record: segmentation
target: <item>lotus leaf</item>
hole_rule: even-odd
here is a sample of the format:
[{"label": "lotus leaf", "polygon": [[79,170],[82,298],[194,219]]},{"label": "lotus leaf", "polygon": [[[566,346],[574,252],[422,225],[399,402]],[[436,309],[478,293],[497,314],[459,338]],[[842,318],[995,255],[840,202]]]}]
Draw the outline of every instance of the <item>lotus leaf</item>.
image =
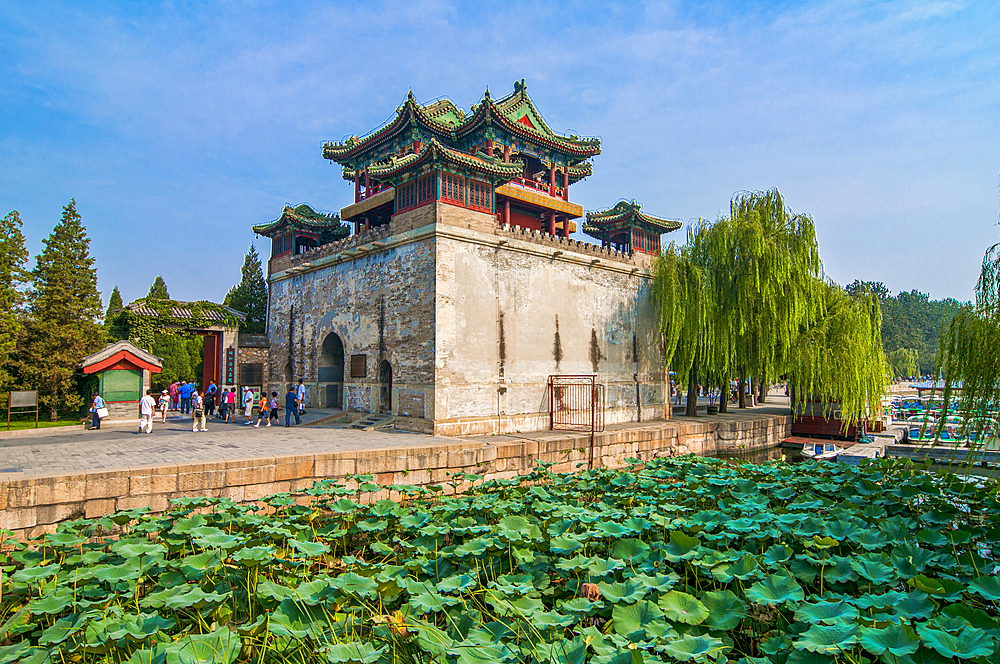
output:
[{"label": "lotus leaf", "polygon": [[562,639],[549,644],[542,644],[539,648],[540,660],[549,662],[553,664],[582,664],[586,657],[588,644],[585,638],[579,636],[572,639]]},{"label": "lotus leaf", "polygon": [[619,538],[625,535],[631,534],[631,530],[628,528],[614,521],[601,521],[596,524],[597,533],[594,534],[599,537],[606,537]]},{"label": "lotus leaf", "polygon": [[565,554],[572,553],[582,547],[582,544],[578,541],[566,536],[559,536],[557,537],[553,537],[550,541],[550,551],[560,554]]},{"label": "lotus leaf", "polygon": [[911,654],[916,652],[920,644],[920,640],[912,628],[906,624],[892,623],[882,628],[861,627],[859,644],[873,654],[880,655],[885,652],[898,656]]},{"label": "lotus leaf", "polygon": [[149,649],[140,649],[133,652],[125,664],[165,664],[166,660],[166,644],[160,643]]},{"label": "lotus leaf", "polygon": [[884,585],[890,584],[898,578],[897,571],[891,566],[888,555],[884,554],[862,554],[854,557],[851,561],[851,568],[863,578],[867,579],[873,583]]},{"label": "lotus leaf", "polygon": [[791,601],[802,601],[804,597],[804,592],[801,586],[791,576],[780,574],[772,574],[757,582],[746,591],[747,599],[756,603],[768,605],[780,604]]},{"label": "lotus leaf", "polygon": [[38,640],[38,644],[44,646],[57,646],[74,634],[85,627],[91,619],[99,615],[98,611],[86,611],[78,613],[74,613],[59,619],[51,626],[44,630]]},{"label": "lotus leaf", "polygon": [[[643,600],[632,604],[616,604],[612,611],[613,626],[615,633],[630,639],[642,639],[648,630],[661,631],[667,626],[663,623],[664,613],[656,604],[647,600]],[[658,628],[653,625],[660,623]]]},{"label": "lotus leaf", "polygon": [[497,526],[496,533],[503,538],[510,541],[537,541],[542,539],[542,534],[540,529],[537,524],[522,516],[506,516],[501,519]]},{"label": "lotus leaf", "polygon": [[985,631],[971,627],[967,627],[956,634],[933,628],[926,624],[918,624],[916,630],[923,644],[945,657],[968,659],[973,659],[994,654],[995,642]]},{"label": "lotus leaf", "polygon": [[330,550],[330,546],[321,542],[307,541],[302,541],[295,539],[290,539],[287,544],[304,557],[309,558],[313,558],[327,554]]},{"label": "lotus leaf", "polygon": [[190,634],[166,646],[167,664],[232,664],[239,654],[241,646],[241,639],[235,632],[228,628],[222,628],[207,634]]},{"label": "lotus leaf", "polygon": [[859,578],[857,573],[853,569],[851,565],[851,557],[847,556],[831,556],[821,570],[826,582],[841,583],[846,583],[855,581]]},{"label": "lotus leaf", "polygon": [[57,563],[45,566],[31,567],[26,567],[17,571],[12,575],[11,580],[18,582],[31,582],[45,579],[55,575],[60,571],[61,565]]},{"label": "lotus leaf", "polygon": [[627,538],[618,540],[614,543],[611,553],[612,557],[632,563],[639,562],[647,558],[650,549],[649,545],[641,540],[632,538]]},{"label": "lotus leaf", "polygon": [[469,574],[464,573],[451,576],[445,579],[437,584],[437,590],[441,592],[450,592],[461,593],[476,587],[479,582]]},{"label": "lotus leaf", "polygon": [[746,614],[747,606],[736,594],[729,590],[705,592],[701,599],[709,613],[704,622],[706,626],[721,630],[730,630],[738,626]]},{"label": "lotus leaf", "polygon": [[209,550],[198,554],[187,556],[179,561],[177,566],[187,579],[192,580],[199,579],[216,569],[222,567],[222,557],[218,551]]},{"label": "lotus leaf", "polygon": [[599,608],[604,605],[599,602],[593,602],[586,598],[580,597],[576,597],[560,604],[558,608],[563,611],[573,612],[571,613],[590,614],[595,608]]},{"label": "lotus leaf", "polygon": [[494,643],[488,644],[463,644],[448,650],[449,654],[456,656],[458,664],[494,664],[514,659],[515,655],[506,645]]},{"label": "lotus leaf", "polygon": [[815,624],[799,636],[798,640],[793,642],[793,648],[803,650],[821,654],[836,654],[858,641],[858,629],[855,625],[843,623],[836,623],[832,625]]},{"label": "lotus leaf", "polygon": [[895,614],[908,619],[924,619],[929,618],[934,610],[935,606],[929,599],[927,594],[921,590],[917,589],[905,595],[892,604],[892,609]]},{"label": "lotus leaf", "polygon": [[441,595],[435,592],[426,591],[415,595],[411,595],[408,602],[408,606],[415,611],[419,616],[430,612],[443,612],[449,606],[457,605],[460,601],[459,598]]},{"label": "lotus leaf", "polygon": [[362,664],[371,664],[377,660],[382,652],[386,650],[387,646],[383,646],[377,649],[370,643],[354,641],[329,645],[324,651],[327,661],[335,664],[339,664],[345,662],[352,662]]},{"label": "lotus leaf", "polygon": [[777,567],[789,560],[793,553],[791,549],[783,545],[775,544],[766,551],[761,558],[761,562],[771,567]]},{"label": "lotus leaf", "polygon": [[244,567],[256,567],[271,561],[274,557],[275,550],[273,546],[257,546],[240,549],[232,555],[232,559]]},{"label": "lotus leaf", "polygon": [[692,596],[683,592],[672,590],[660,597],[658,605],[663,611],[666,618],[678,622],[694,625],[700,624],[710,615],[710,610],[701,602]]},{"label": "lotus leaf", "polygon": [[145,540],[120,540],[111,545],[110,550],[116,553],[126,559],[144,557],[162,558],[167,552],[167,548],[161,544],[149,542]]},{"label": "lotus leaf", "polygon": [[724,654],[727,648],[722,640],[709,636],[697,636],[686,634],[677,639],[670,639],[663,644],[662,651],[681,662],[693,661],[702,662],[710,659],[715,660]]},{"label": "lotus leaf", "polygon": [[598,583],[597,585],[602,597],[613,603],[624,602],[628,603],[637,601],[643,598],[647,592],[647,588],[644,584],[636,583],[631,581],[627,581],[622,583],[618,582],[610,583]]},{"label": "lotus leaf", "polygon": [[673,562],[694,558],[697,554],[701,546],[700,540],[696,537],[692,537],[680,531],[671,531],[669,542],[663,549],[667,559]]},{"label": "lotus leaf", "polygon": [[52,593],[31,601],[28,606],[30,613],[36,615],[45,614],[56,614],[60,613],[74,602],[74,595],[73,588],[61,588]]},{"label": "lotus leaf", "polygon": [[969,584],[969,589],[988,600],[995,601],[1000,600],[1000,579],[995,576],[984,576],[972,580]]},{"label": "lotus leaf", "polygon": [[615,559],[591,558],[590,562],[586,568],[589,574],[594,577],[603,577],[619,569],[621,569],[626,565],[623,561]]}]

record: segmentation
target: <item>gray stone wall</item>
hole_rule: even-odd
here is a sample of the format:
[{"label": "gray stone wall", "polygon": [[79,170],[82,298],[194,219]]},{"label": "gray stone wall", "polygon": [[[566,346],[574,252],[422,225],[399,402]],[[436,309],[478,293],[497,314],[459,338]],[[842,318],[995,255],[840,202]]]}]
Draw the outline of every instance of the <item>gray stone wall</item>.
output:
[{"label": "gray stone wall", "polygon": [[[405,419],[407,428],[444,435],[464,435],[537,430],[549,428],[548,376],[552,374],[594,374],[606,388],[606,423],[644,420],[666,417],[667,389],[655,321],[649,302],[649,258],[516,228],[498,228],[494,216],[437,202],[396,216],[391,225],[271,264],[268,333],[271,345],[266,373],[270,388],[282,392],[300,377],[311,389],[313,405],[326,406],[330,388],[319,381],[323,342],[327,335],[337,333],[345,349],[345,381],[340,395],[349,410],[373,412],[383,408],[387,386],[379,382],[379,362],[386,359],[392,366],[391,412]],[[367,356],[366,378],[350,378],[350,357],[359,353]]]}]

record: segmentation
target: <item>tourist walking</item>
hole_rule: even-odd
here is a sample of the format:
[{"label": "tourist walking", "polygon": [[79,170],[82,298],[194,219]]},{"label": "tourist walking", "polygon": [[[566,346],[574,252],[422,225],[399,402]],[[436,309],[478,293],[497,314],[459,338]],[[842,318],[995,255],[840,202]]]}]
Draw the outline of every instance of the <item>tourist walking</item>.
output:
[{"label": "tourist walking", "polygon": [[299,378],[296,390],[296,395],[298,406],[298,411],[300,414],[304,414],[305,408],[305,397],[306,389],[303,383],[303,379]]},{"label": "tourist walking", "polygon": [[211,396],[213,399],[217,398],[217,391],[218,389],[214,380],[211,380],[208,386],[205,391],[205,397]]},{"label": "tourist walking", "polygon": [[211,420],[214,414],[216,404],[215,400],[216,396],[215,392],[209,392],[204,395],[203,400],[206,420]]},{"label": "tourist walking", "polygon": [[285,406],[286,410],[285,417],[285,426],[289,428],[292,415],[295,417],[296,425],[300,424],[301,420],[298,408],[298,404],[295,390],[290,386],[285,396]]},{"label": "tourist walking", "polygon": [[191,402],[193,427],[191,431],[207,431],[204,413],[204,404],[203,399],[196,390],[192,393]]},{"label": "tourist walking", "polygon": [[270,400],[269,401],[269,407],[268,426],[271,426],[270,422],[273,418],[275,424],[279,423],[279,400],[277,391],[272,391]]},{"label": "tourist walking", "polygon": [[225,423],[229,423],[230,416],[232,416],[234,425],[236,421],[235,409],[236,405],[236,399],[235,388],[231,388],[225,395],[226,400],[225,405],[226,411],[224,421]]},{"label": "tourist walking", "polygon": [[195,389],[195,386],[193,382],[189,383],[183,381],[179,388],[180,402],[180,409],[182,414],[189,414],[192,409],[192,395]]},{"label": "tourist walking", "polygon": [[104,401],[97,392],[93,394],[93,401],[89,411],[92,413],[92,429],[101,429],[102,410],[106,413],[106,405]]},{"label": "tourist walking", "polygon": [[269,413],[267,393],[262,388],[260,400],[258,406],[258,415],[256,423],[254,425],[255,428],[259,428],[261,421],[266,419],[267,421],[266,427],[271,427]]},{"label": "tourist walking", "polygon": [[156,407],[156,403],[152,395],[152,390],[147,390],[145,395],[140,399],[139,406],[140,418],[139,433],[152,433],[152,428],[153,418],[155,414]]},{"label": "tourist walking", "polygon": [[170,404],[170,398],[168,390],[163,390],[160,395],[158,404],[162,415],[161,422],[164,423],[166,422],[167,409],[168,411]]},{"label": "tourist walking", "polygon": [[254,395],[252,389],[249,387],[245,387],[243,393],[242,400],[244,411],[244,415],[247,421],[244,423],[248,425],[251,424],[252,412],[254,401]]},{"label": "tourist walking", "polygon": [[179,409],[179,388],[178,383],[175,379],[168,387],[168,393],[170,397],[170,409],[176,411]]}]

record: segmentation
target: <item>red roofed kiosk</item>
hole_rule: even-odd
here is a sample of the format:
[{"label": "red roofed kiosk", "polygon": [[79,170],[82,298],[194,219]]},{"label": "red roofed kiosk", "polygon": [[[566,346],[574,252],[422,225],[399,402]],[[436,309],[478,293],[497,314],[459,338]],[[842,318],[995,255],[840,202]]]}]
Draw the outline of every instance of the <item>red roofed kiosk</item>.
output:
[{"label": "red roofed kiosk", "polygon": [[109,410],[109,419],[133,419],[137,418],[139,400],[150,386],[151,374],[162,372],[162,360],[127,341],[116,341],[98,352],[83,359],[80,366],[84,374],[95,374],[98,379],[97,391],[105,401]]}]

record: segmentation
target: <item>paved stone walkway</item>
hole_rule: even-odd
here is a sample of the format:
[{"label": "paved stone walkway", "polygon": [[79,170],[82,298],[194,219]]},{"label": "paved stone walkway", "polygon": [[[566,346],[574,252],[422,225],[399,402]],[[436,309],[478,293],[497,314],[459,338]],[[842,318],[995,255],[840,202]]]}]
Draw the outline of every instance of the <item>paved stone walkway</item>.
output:
[{"label": "paved stone walkway", "polygon": [[[423,445],[435,442],[454,442],[458,440],[415,433],[387,431],[362,431],[331,426],[294,426],[287,429],[283,423],[257,429],[243,424],[225,424],[215,420],[209,423],[207,432],[191,432],[191,419],[168,415],[167,423],[155,420],[152,434],[139,434],[136,428],[103,428],[99,431],[69,430],[0,439],[0,475],[18,473],[33,475],[211,460],[264,457],[277,455]],[[308,411],[304,423],[330,415],[329,411]]]},{"label": "paved stone walkway", "polygon": [[[334,425],[296,426],[287,428],[282,424],[257,429],[243,424],[225,424],[215,419],[209,423],[207,432],[191,432],[191,419],[171,414],[165,424],[156,419],[152,434],[140,434],[132,427],[103,428],[99,431],[85,431],[77,427],[42,430],[33,434],[0,438],[0,477],[11,477],[15,474],[34,475],[205,461],[426,445],[440,443],[466,442],[471,444],[492,443],[563,436],[565,432],[544,431],[472,438],[452,438],[389,430],[379,431],[361,431]],[[691,418],[675,415],[677,422],[705,422],[750,419],[761,416],[789,414],[787,397],[771,395],[767,404],[744,410],[733,408],[727,413]],[[318,409],[307,410],[303,425],[324,419],[337,412]],[[641,426],[645,423],[625,423],[618,425],[608,425],[607,430]]]}]

